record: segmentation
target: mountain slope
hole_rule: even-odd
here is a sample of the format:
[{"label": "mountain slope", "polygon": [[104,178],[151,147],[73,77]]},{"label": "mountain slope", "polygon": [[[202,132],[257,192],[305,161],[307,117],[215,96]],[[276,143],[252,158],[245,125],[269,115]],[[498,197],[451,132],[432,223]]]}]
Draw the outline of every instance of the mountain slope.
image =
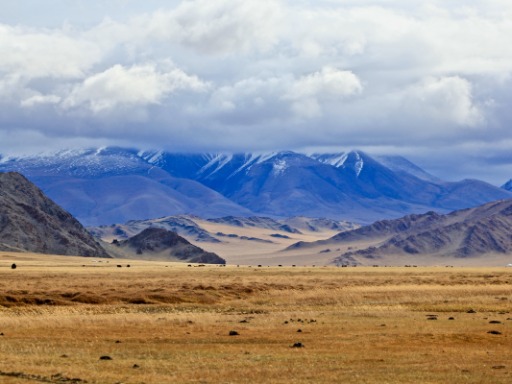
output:
[{"label": "mountain slope", "polygon": [[218,243],[220,241],[210,233],[204,229],[194,221],[195,217],[191,216],[168,216],[160,218],[143,220],[130,220],[123,224],[113,224],[108,226],[88,227],[88,229],[95,237],[109,240],[118,239],[126,239],[140,232],[149,227],[166,229],[186,238],[192,241]]},{"label": "mountain slope", "polygon": [[511,179],[505,183],[501,188],[506,189],[504,190],[512,191],[512,179]]},{"label": "mountain slope", "polygon": [[0,173],[0,249],[4,250],[25,251],[48,254],[100,257],[110,257],[105,251],[82,226],[78,221],[48,198],[39,189],[19,173]]},{"label": "mountain slope", "polygon": [[122,223],[129,220],[188,214],[209,218],[232,216],[266,216],[275,218],[296,216],[319,217],[363,223],[369,223],[386,218],[396,218],[413,213],[422,213],[431,210],[441,213],[479,205],[490,201],[512,197],[512,192],[475,180],[465,180],[455,183],[442,181],[430,175],[405,159],[397,157],[374,158],[360,151],[337,154],[320,154],[306,155],[288,151],[262,154],[185,154],[117,148],[104,148],[78,151],[64,151],[51,155],[4,159],[0,160],[0,170],[15,170],[23,172],[52,198],[88,225]]},{"label": "mountain slope", "polygon": [[112,253],[122,257],[130,257],[139,259],[156,260],[183,261],[194,263],[225,264],[225,260],[213,253],[207,252],[200,248],[191,244],[187,240],[175,233],[162,228],[157,228],[153,227],[144,229],[143,231],[136,235],[120,242],[116,241],[110,248]]},{"label": "mountain slope", "polygon": [[400,219],[380,221],[358,229],[341,233],[327,240],[314,243],[296,243],[289,249],[300,249],[317,246],[338,246],[352,244],[353,250],[341,254],[332,261],[336,264],[355,263],[369,264],[377,262],[381,259],[385,259],[389,262],[395,256],[407,256],[412,260],[419,262],[424,258],[435,257],[442,257],[448,260],[452,258],[475,258],[498,254],[507,255],[512,254],[512,235],[510,231],[512,224],[512,199],[490,202],[474,208],[456,211],[446,215],[441,215],[431,212],[420,215],[410,215]]},{"label": "mountain slope", "polygon": [[335,155],[314,155],[308,156],[290,152],[283,152],[264,155],[227,155],[214,157],[192,177],[234,201],[260,214],[269,214],[283,216],[301,216],[336,218],[369,223],[382,218],[396,218],[408,213],[420,213],[434,209],[440,212],[445,212],[477,205],[494,200],[512,197],[511,193],[485,183],[473,180],[466,180],[455,183],[444,182],[428,175],[406,160],[388,159],[388,163],[393,163],[393,170],[361,151],[353,151],[345,154]]},{"label": "mountain slope", "polygon": [[25,176],[35,183],[53,199],[70,212],[85,225],[97,225],[124,222],[135,219],[144,219],[179,214],[198,214],[210,216],[220,216],[230,213],[238,215],[249,215],[253,213],[229,200],[220,194],[206,187],[197,181],[173,177],[167,172],[144,161],[135,150],[116,148],[105,148],[96,150],[64,151],[53,154],[21,158],[4,159],[0,164],[0,170],[13,170],[23,172]]}]

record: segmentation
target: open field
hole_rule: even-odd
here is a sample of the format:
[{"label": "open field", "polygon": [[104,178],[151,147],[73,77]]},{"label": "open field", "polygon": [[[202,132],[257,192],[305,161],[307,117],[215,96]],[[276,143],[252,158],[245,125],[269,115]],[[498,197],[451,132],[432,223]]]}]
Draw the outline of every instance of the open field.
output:
[{"label": "open field", "polygon": [[420,268],[248,267],[190,266],[170,263],[112,260],[108,262],[82,258],[0,253],[0,383],[7,383],[403,383],[512,383],[512,268],[460,268],[430,267]]}]

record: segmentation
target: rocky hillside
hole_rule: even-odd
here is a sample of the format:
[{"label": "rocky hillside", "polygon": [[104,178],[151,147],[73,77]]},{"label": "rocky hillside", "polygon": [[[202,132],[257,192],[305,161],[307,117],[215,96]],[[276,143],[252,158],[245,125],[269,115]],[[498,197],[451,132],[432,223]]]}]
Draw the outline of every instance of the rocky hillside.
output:
[{"label": "rocky hillside", "polygon": [[76,219],[43,194],[43,192],[19,173],[9,172],[0,174],[0,250],[24,251],[47,254],[68,255],[96,257],[110,257],[104,249],[93,238]]},{"label": "rocky hillside", "polygon": [[122,224],[114,224],[87,228],[96,237],[110,243],[113,239],[124,240],[139,233],[149,227],[163,228],[176,233],[192,242],[209,243],[227,242],[227,239],[216,231],[208,231],[203,227],[207,224],[218,224],[225,227],[221,230],[229,230],[224,226],[235,228],[259,228],[265,230],[265,232],[272,231],[278,232],[285,236],[289,234],[301,234],[302,232],[343,231],[360,227],[353,223],[329,219],[320,219],[301,217],[297,217],[279,220],[266,217],[238,217],[230,216],[213,219],[202,219],[195,216],[178,215],[145,220],[132,220]]},{"label": "rocky hillside", "polygon": [[462,258],[477,257],[493,254],[512,255],[512,200],[508,199],[489,203],[475,208],[456,211],[446,215],[441,215],[431,212],[420,215],[410,215],[400,219],[379,221],[371,225],[354,230],[341,233],[325,241],[314,243],[298,243],[290,248],[297,249],[311,247],[315,244],[330,245],[353,244],[352,250],[344,253],[334,259],[335,264],[349,264],[364,260],[377,260],[383,257],[393,255],[407,255],[419,260],[428,256],[434,256]]},{"label": "rocky hillside", "polygon": [[141,233],[122,241],[116,241],[110,246],[112,253],[120,257],[128,257],[140,259],[153,260],[185,261],[192,263],[225,264],[225,260],[216,255],[215,253],[207,252],[200,248],[193,245],[185,239],[174,232],[161,228],[152,227],[144,229]]}]

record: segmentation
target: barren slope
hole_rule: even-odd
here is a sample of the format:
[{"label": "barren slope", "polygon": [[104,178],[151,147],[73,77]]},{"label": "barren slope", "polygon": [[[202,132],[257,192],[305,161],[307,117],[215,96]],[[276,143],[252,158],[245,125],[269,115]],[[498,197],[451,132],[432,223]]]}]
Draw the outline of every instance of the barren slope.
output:
[{"label": "barren slope", "polygon": [[99,257],[110,257],[105,251],[82,226],[78,221],[48,198],[34,185],[19,173],[10,172],[8,173],[0,173],[0,249],[7,250],[27,251],[48,254],[54,254]]}]

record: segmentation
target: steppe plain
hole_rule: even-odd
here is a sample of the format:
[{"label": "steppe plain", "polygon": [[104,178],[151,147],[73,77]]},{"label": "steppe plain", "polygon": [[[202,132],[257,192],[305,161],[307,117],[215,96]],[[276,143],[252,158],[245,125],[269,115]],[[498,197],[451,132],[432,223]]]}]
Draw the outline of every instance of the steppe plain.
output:
[{"label": "steppe plain", "polygon": [[130,260],[109,260],[0,252],[0,382],[9,383],[394,383],[512,383],[512,268],[500,267],[482,268],[440,266],[418,267],[353,267],[229,265],[225,267]]}]

